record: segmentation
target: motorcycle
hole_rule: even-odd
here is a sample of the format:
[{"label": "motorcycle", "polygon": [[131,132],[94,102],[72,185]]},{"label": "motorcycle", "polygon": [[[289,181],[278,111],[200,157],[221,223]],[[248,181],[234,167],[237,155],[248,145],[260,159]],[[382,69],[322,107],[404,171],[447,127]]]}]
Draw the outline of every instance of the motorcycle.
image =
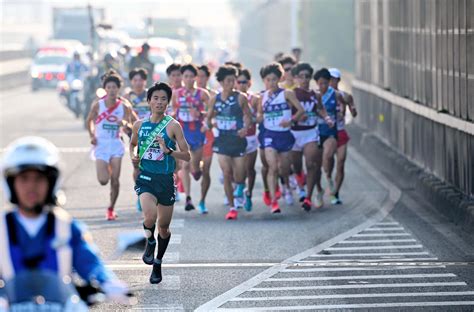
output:
[{"label": "motorcycle", "polygon": [[[88,311],[90,306],[96,305],[105,302],[107,298],[100,288],[90,284],[78,285],[68,276],[61,278],[56,273],[48,271],[31,270],[21,272],[12,279],[6,282],[0,281],[0,311],[22,311],[26,312],[49,311],[56,312],[54,311],[79,312]],[[136,304],[133,295],[129,294],[130,304]]]}]

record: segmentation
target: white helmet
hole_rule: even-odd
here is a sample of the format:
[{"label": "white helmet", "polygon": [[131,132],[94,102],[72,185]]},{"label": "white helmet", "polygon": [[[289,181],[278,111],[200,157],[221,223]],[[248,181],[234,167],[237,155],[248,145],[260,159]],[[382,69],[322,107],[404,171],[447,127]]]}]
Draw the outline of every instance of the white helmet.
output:
[{"label": "white helmet", "polygon": [[59,153],[57,148],[49,141],[40,137],[30,136],[18,139],[11,143],[7,148],[1,164],[1,169],[3,177],[4,187],[4,191],[7,199],[13,204],[17,204],[18,200],[13,188],[13,179],[21,172],[30,169],[38,170],[46,174],[48,178],[50,187],[48,195],[46,199],[45,205],[49,204],[56,205],[56,195],[58,190],[59,166]]}]

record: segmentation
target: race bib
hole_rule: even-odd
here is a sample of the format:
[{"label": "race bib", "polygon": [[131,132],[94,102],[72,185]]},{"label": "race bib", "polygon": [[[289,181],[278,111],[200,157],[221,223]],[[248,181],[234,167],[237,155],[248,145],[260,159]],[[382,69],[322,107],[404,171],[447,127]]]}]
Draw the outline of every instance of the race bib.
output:
[{"label": "race bib", "polygon": [[102,128],[111,138],[116,137],[118,132],[120,128],[121,127],[117,124],[102,123]]},{"label": "race bib", "polygon": [[274,112],[269,112],[264,114],[264,123],[266,128],[269,128],[280,127],[280,123],[282,122],[283,118],[283,111],[272,111]]},{"label": "race bib", "polygon": [[178,119],[181,121],[186,122],[190,122],[194,121],[194,119],[191,113],[189,108],[179,108],[178,113]]},{"label": "race bib", "polygon": [[165,156],[163,152],[160,148],[149,148],[145,153],[143,159],[157,161],[163,161]]},{"label": "race bib", "polygon": [[237,130],[237,122],[234,117],[218,116],[216,118],[217,128],[221,130]]},{"label": "race bib", "polygon": [[313,112],[306,112],[306,116],[307,116],[306,120],[298,122],[298,125],[305,126],[312,126],[316,125],[316,124],[318,120],[316,114]]}]

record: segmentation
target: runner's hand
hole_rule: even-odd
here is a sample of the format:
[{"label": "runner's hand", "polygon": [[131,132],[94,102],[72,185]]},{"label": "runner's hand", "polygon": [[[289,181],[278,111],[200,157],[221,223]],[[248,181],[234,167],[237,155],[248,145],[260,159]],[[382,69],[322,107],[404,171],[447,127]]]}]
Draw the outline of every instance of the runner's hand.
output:
[{"label": "runner's hand", "polygon": [[355,118],[357,115],[358,114],[356,108],[354,107],[350,107],[350,110],[353,117]]},{"label": "runner's hand", "polygon": [[97,140],[96,137],[92,137],[91,139],[91,143],[92,145],[96,145],[97,144]]},{"label": "runner's hand", "polygon": [[139,155],[134,155],[136,156],[133,156],[131,160],[132,160],[132,165],[133,163],[134,168],[138,168],[140,161],[139,157],[137,156]]},{"label": "runner's hand", "polygon": [[166,152],[168,149],[163,138],[164,137],[162,137],[158,135],[156,138],[156,140],[159,144],[160,145],[160,149],[164,152]]},{"label": "runner's hand", "polygon": [[307,115],[305,112],[300,119],[300,121],[306,121],[307,119]]},{"label": "runner's hand", "polygon": [[194,117],[193,118],[197,119],[201,117],[201,112],[199,111],[195,108],[191,108],[190,110],[190,114]]},{"label": "runner's hand", "polygon": [[291,125],[291,121],[286,121],[284,120],[280,122],[279,126],[285,128],[289,128]]},{"label": "runner's hand", "polygon": [[243,128],[238,131],[238,135],[242,138],[245,138],[247,134],[247,129],[245,128]]}]

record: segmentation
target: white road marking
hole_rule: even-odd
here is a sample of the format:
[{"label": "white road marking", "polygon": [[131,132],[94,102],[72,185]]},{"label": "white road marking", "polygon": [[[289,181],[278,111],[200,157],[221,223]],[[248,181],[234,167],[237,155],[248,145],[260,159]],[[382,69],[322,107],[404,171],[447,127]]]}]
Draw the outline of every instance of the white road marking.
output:
[{"label": "white road marking", "polygon": [[415,269],[427,269],[442,268],[446,268],[446,266],[442,265],[415,266],[404,266],[401,262],[396,264],[389,268],[381,266],[377,264],[371,267],[355,267],[333,268],[320,268],[298,269],[285,269],[280,273],[294,273],[307,272],[305,273],[312,272],[331,272],[354,271],[370,271],[379,270],[388,271],[392,270]]},{"label": "white road marking", "polygon": [[366,244],[371,243],[369,244],[378,243],[391,243],[410,242],[416,242],[416,240],[414,239],[388,239],[386,240],[347,240],[337,243],[340,244]]},{"label": "white road marking", "polygon": [[185,220],[183,219],[172,219],[170,226],[170,228],[175,228],[173,229],[179,228],[183,228],[184,226],[184,224]]},{"label": "white road marking", "polygon": [[392,225],[397,226],[401,225],[397,222],[381,222],[374,224],[377,226],[381,226],[388,225],[386,226]]},{"label": "white road marking", "polygon": [[396,253],[364,253],[344,254],[331,254],[327,255],[323,254],[316,254],[309,256],[312,257],[356,257],[363,256],[361,257],[368,256],[404,256],[425,255],[429,255],[429,252],[398,252]]},{"label": "white road marking", "polygon": [[288,278],[269,278],[262,282],[287,282],[310,281],[318,281],[341,280],[358,280],[381,279],[403,279],[426,278],[437,278],[452,277],[456,277],[456,275],[451,273],[444,273],[440,274],[409,274],[387,275],[365,275],[353,276],[355,275],[347,276],[332,276],[310,277]]},{"label": "white road marking", "polygon": [[411,234],[407,233],[371,233],[369,234],[358,234],[351,236],[354,237],[390,237],[407,236],[411,236]]},{"label": "white road marking", "polygon": [[318,290],[341,289],[358,289],[365,288],[363,289],[376,288],[393,288],[424,287],[448,287],[463,286],[467,286],[467,283],[463,282],[436,282],[434,283],[397,283],[389,284],[391,283],[377,284],[365,284],[343,285],[332,285],[310,286],[279,287],[267,287],[253,288],[248,291],[255,292],[278,291],[307,290]]},{"label": "white road marking", "polygon": [[291,300],[311,300],[328,299],[371,298],[399,297],[424,297],[447,296],[470,296],[474,295],[474,291],[461,291],[457,292],[424,292],[402,293],[378,293],[356,294],[347,294],[325,295],[299,296],[279,296],[257,297],[239,297],[231,299],[230,301],[268,301]]},{"label": "white road marking", "polygon": [[375,232],[392,231],[402,231],[406,230],[402,227],[395,227],[391,228],[369,228],[362,231],[359,233],[368,232]]},{"label": "white road marking", "polygon": [[[228,268],[251,267],[270,267],[279,263],[163,263],[162,266],[164,268]],[[106,264],[106,268],[107,267],[114,270],[121,270],[148,269],[151,267],[143,263],[139,263],[138,261],[136,262],[122,263],[124,262],[110,263]]]},{"label": "white road marking", "polygon": [[174,245],[181,244],[182,240],[182,235],[180,234],[174,234],[172,235],[171,236],[170,243],[168,244]]},{"label": "white road marking", "polygon": [[340,309],[365,309],[369,308],[408,307],[422,307],[459,306],[469,306],[474,305],[474,301],[440,301],[438,302],[404,302],[384,303],[362,304],[350,304],[328,305],[295,306],[262,307],[254,308],[256,307],[248,308],[222,308],[210,310],[208,311],[249,311],[247,312],[256,311],[276,311],[299,310],[317,310]]},{"label": "white road marking", "polygon": [[403,245],[383,246],[366,246],[346,247],[334,247],[326,248],[325,250],[341,251],[342,250],[377,250],[398,249],[421,249],[424,247],[420,244],[416,244],[418,245]]},{"label": "white road marking", "polygon": [[195,312],[205,312],[214,310],[226,303],[231,299],[236,297],[266,280],[294,263],[320,252],[327,248],[356,234],[384,220],[393,209],[401,196],[401,190],[368,163],[357,151],[350,149],[351,157],[355,158],[358,165],[364,167],[371,176],[381,184],[384,188],[388,190],[388,195],[380,210],[378,211],[364,222],[355,227],[332,238],[320,244],[301,253],[295,255],[287,259],[280,264],[273,266],[243,283],[218,296],[197,308]]}]

